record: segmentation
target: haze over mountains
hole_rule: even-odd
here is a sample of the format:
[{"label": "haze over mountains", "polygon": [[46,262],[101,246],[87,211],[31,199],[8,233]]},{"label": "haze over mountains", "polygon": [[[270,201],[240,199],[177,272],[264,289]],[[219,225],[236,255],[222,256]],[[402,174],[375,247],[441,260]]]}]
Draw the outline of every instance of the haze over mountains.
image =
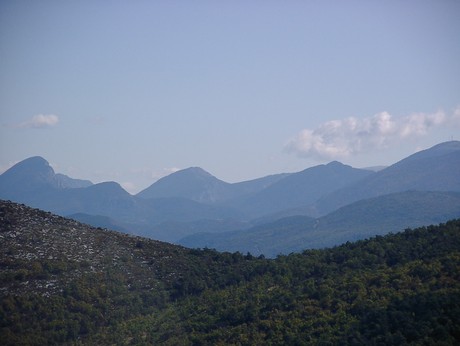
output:
[{"label": "haze over mountains", "polygon": [[418,152],[372,175],[361,181],[334,192],[319,200],[317,204],[320,214],[325,214],[342,206],[365,198],[369,198],[381,195],[409,190],[428,191],[460,191],[460,156],[459,152],[460,142],[456,141],[450,141],[435,146],[429,149]]},{"label": "haze over mountains", "polygon": [[[32,157],[19,163],[0,175],[0,198],[22,203],[65,216],[70,216],[96,226],[105,227],[196,247],[215,247],[219,249],[259,252],[270,256],[306,248],[330,246],[349,240],[359,239],[384,232],[395,231],[428,223],[438,223],[460,216],[459,192],[460,188],[460,141],[449,141],[412,155],[384,169],[377,171],[358,169],[336,162],[312,167],[296,173],[279,174],[233,184],[222,181],[201,168],[193,167],[176,172],[159,180],[136,195],[131,195],[115,182],[93,184],[89,181],[75,179],[56,173],[46,160],[40,157]],[[366,227],[370,222],[381,227]],[[265,244],[277,244],[269,248]]]},{"label": "haze over mountains", "polygon": [[193,234],[182,239],[177,243],[189,247],[205,247],[212,248],[222,251],[239,251],[244,253],[249,252],[255,255],[263,254],[268,257],[274,257],[279,254],[285,254],[301,251],[306,248],[324,248],[377,235],[381,235],[405,229],[408,225],[419,226],[434,224],[437,220],[444,221],[460,216],[460,192],[407,191],[363,200],[348,205],[319,218],[315,218],[300,215],[288,217],[261,224],[248,229],[222,233],[201,233]]},{"label": "haze over mountains", "polygon": [[191,167],[171,174],[159,180],[144,190],[138,193],[137,196],[145,199],[154,198],[163,198],[178,197],[185,198],[204,203],[213,203],[225,201],[243,196],[250,195],[258,192],[289,175],[290,174],[280,174],[268,176],[254,180],[231,184],[223,181],[215,177],[201,168],[197,167]]}]

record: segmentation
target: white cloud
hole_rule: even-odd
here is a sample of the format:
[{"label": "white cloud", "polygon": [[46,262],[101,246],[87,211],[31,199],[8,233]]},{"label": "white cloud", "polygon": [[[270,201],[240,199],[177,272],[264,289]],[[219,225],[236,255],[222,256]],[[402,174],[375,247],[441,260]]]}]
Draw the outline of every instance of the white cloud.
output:
[{"label": "white cloud", "polygon": [[387,112],[382,112],[370,117],[362,118],[351,117],[341,120],[334,120],[323,123],[315,129],[305,129],[286,143],[285,149],[302,157],[308,157],[316,159],[340,159],[355,154],[396,145],[404,139],[427,135],[431,129],[443,126],[460,125],[460,106],[449,117],[442,111],[431,114],[415,113],[402,117],[395,117]]},{"label": "white cloud", "polygon": [[51,114],[47,115],[41,114],[39,114],[34,116],[30,119],[24,122],[17,124],[16,127],[21,128],[30,128],[39,129],[44,128],[56,126],[59,121],[59,117],[57,115]]},{"label": "white cloud", "polygon": [[460,127],[460,106],[458,106],[454,111],[452,117],[450,119],[451,125],[456,127]]}]

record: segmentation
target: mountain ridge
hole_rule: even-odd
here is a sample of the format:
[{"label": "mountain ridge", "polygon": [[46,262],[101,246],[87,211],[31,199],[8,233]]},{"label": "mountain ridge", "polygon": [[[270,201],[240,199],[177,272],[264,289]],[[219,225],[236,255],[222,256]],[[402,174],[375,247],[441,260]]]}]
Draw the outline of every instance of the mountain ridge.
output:
[{"label": "mountain ridge", "polygon": [[241,208],[252,214],[254,218],[285,210],[303,207],[313,204],[317,199],[326,194],[373,174],[371,171],[354,168],[335,161],[333,161],[327,164],[311,167],[297,173],[293,173],[274,183],[262,190],[248,197],[229,202],[230,205]]},{"label": "mountain ridge", "polygon": [[415,153],[380,171],[366,178],[361,181],[333,192],[319,199],[315,205],[320,215],[324,215],[343,206],[361,199],[374,197],[381,195],[409,190],[430,191],[460,191],[460,141],[451,141],[442,143],[428,149]]},{"label": "mountain ridge", "polygon": [[[131,195],[116,182],[106,182],[79,187],[82,182],[77,179],[69,178],[72,184],[62,184],[62,177],[54,171],[47,161],[40,157],[32,157],[14,166],[0,176],[0,198],[12,200],[59,214],[63,216],[81,213],[94,216],[86,216],[86,220],[98,226],[103,218],[129,232],[173,242],[204,231],[222,235],[228,231],[246,230],[289,217],[301,216],[324,217],[341,208],[359,201],[393,193],[401,193],[409,190],[451,192],[460,191],[460,142],[446,142],[412,155],[378,172],[355,168],[336,162],[316,166],[294,173],[273,175],[238,183],[227,183],[213,176],[201,168],[193,167],[173,173],[152,184],[159,194],[154,198],[142,198],[137,195]],[[436,209],[441,216],[443,210]]]},{"label": "mountain ridge", "polygon": [[177,242],[180,245],[197,248],[214,248],[220,251],[237,251],[244,252],[248,251],[256,255],[263,254],[268,257],[274,257],[280,254],[287,254],[300,251],[306,246],[310,248],[322,248],[336,246],[347,241],[354,241],[391,232],[398,232],[408,228],[418,227],[427,224],[434,224],[460,217],[460,192],[418,191],[408,191],[380,196],[354,202],[319,218],[312,218],[304,215],[286,217],[272,222],[258,225],[248,229],[221,233],[198,233],[185,237]]},{"label": "mountain ridge", "polygon": [[276,174],[237,183],[228,183],[215,177],[210,173],[199,167],[190,167],[173,173],[156,181],[147,188],[135,195],[145,199],[168,197],[178,197],[187,198],[195,201],[209,204],[216,203],[222,203],[249,195],[264,189],[291,174],[285,173]]}]

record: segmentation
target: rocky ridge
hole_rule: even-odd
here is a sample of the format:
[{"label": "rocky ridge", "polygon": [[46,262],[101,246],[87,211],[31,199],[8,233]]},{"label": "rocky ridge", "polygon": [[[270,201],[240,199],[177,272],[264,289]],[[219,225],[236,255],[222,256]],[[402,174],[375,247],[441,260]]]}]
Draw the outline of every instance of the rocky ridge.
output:
[{"label": "rocky ridge", "polygon": [[[43,211],[7,201],[0,201],[0,278],[0,292],[12,293],[20,295],[29,292],[40,293],[46,296],[62,292],[69,282],[87,273],[103,275],[109,268],[126,276],[128,289],[132,286],[141,287],[145,290],[153,289],[160,281],[177,279],[178,273],[171,268],[181,269],[181,263],[174,263],[182,257],[177,255],[186,251],[186,249],[157,241],[93,227]],[[20,267],[20,271],[15,270]]]}]

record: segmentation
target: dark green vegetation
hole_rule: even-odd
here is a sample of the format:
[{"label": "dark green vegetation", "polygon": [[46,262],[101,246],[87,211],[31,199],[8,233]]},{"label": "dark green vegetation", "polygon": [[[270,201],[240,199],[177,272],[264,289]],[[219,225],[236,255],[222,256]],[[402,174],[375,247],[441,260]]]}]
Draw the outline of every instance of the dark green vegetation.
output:
[{"label": "dark green vegetation", "polygon": [[192,250],[160,242],[89,227],[45,212],[8,202],[0,202],[0,235],[1,239],[0,266],[0,340],[3,345],[32,344],[94,344],[235,345],[282,345],[389,345],[418,344],[452,345],[460,343],[460,220],[370,239],[323,250],[311,250],[270,260],[237,253],[221,253],[211,250]]}]

